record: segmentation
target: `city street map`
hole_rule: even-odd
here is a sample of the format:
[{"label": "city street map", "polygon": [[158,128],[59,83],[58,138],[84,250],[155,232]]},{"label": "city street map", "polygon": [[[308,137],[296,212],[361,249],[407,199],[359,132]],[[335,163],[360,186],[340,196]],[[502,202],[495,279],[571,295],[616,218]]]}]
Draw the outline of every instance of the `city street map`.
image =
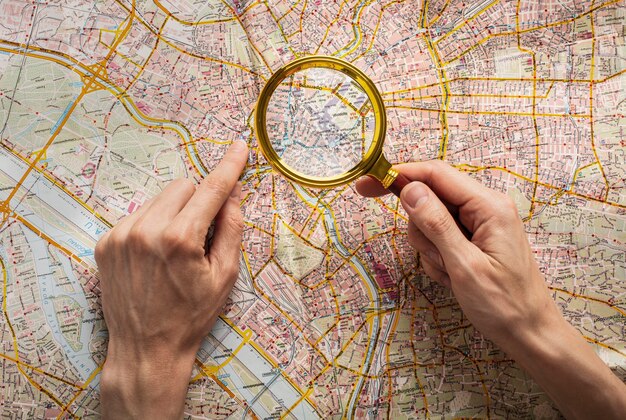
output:
[{"label": "city street map", "polygon": [[352,184],[329,190],[303,188],[273,171],[259,150],[253,127],[254,107],[265,81],[281,66],[298,57],[323,53],[348,60],[372,78],[384,98],[388,122],[384,152],[391,163],[441,159],[514,199],[541,270],[561,311],[619,377],[626,380],[626,49],[625,42],[626,0],[253,0],[48,0],[44,1],[0,0],[0,277],[2,292],[0,326],[0,411],[5,418],[99,418],[99,380],[106,353],[107,333],[101,310],[99,277],[93,253],[98,238],[177,178],[186,177],[198,182],[216,166],[230,143],[241,138],[250,144],[249,162],[242,176],[245,227],[239,278],[220,319],[198,352],[184,408],[186,418],[312,419],[323,418],[560,418],[554,404],[517,364],[474,329],[462,313],[451,291],[429,280],[407,242],[407,217],[396,197],[360,198]]}]

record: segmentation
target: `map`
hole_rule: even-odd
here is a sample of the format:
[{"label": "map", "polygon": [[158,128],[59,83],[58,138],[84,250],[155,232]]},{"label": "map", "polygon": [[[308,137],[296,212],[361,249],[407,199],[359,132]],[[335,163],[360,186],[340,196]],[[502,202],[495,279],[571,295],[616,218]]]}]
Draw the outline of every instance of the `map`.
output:
[{"label": "map", "polygon": [[407,218],[394,195],[371,200],[358,196],[352,184],[329,190],[308,189],[292,183],[273,171],[260,152],[251,121],[259,92],[274,71],[295,58],[319,53],[346,59],[370,76],[384,97],[388,124],[384,153],[392,163],[441,159],[515,199],[539,265],[562,312],[618,376],[626,380],[626,36],[625,0],[289,0],[95,0],[0,0],[0,280],[2,284],[0,328],[0,412],[7,418],[99,418],[99,378],[106,355],[107,332],[100,308],[100,285],[93,250],[98,238],[175,178],[201,179],[216,166],[231,141],[244,138],[252,148],[243,178],[245,231],[238,280],[224,313],[198,352],[185,405],[186,418],[521,418],[560,418],[552,402],[518,365],[470,325],[450,291],[428,280],[407,240]]},{"label": "map", "polygon": [[344,174],[361,162],[374,143],[375,116],[371,101],[358,83],[340,71],[323,68],[311,68],[297,72],[283,81],[271,95],[265,115],[267,133],[270,145],[286,166],[308,177],[330,178]]}]

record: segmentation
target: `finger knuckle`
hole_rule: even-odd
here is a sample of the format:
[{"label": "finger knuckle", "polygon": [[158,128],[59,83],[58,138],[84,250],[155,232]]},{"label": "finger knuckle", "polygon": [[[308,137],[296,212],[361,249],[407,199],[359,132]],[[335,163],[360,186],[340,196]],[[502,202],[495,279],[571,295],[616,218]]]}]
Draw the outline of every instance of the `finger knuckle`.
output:
[{"label": "finger knuckle", "polygon": [[184,247],[187,240],[182,230],[178,229],[168,228],[163,233],[162,241],[166,246],[168,248],[176,248],[178,249]]},{"label": "finger knuckle", "polygon": [[444,170],[451,166],[450,165],[450,164],[444,161],[438,159],[434,159],[427,162],[429,169],[432,173],[436,173],[442,170]]},{"label": "finger knuckle", "polygon": [[499,193],[497,199],[497,212],[499,217],[504,220],[509,221],[514,220],[519,218],[518,209],[513,199],[506,195]]},{"label": "finger knuckle", "polygon": [[433,159],[427,162],[430,164],[436,167],[441,167],[449,165],[445,162],[439,159]]},{"label": "finger knuckle", "polygon": [[471,252],[465,256],[459,263],[454,265],[451,270],[451,277],[457,278],[463,281],[463,280],[467,281],[471,278],[482,278],[485,271],[485,264],[484,259],[478,257]]},{"label": "finger knuckle", "polygon": [[234,281],[238,278],[239,272],[239,268],[238,261],[236,261],[224,265],[222,269],[223,272],[225,277],[227,278],[229,283]]},{"label": "finger knuckle", "polygon": [[194,253],[195,249],[191,234],[187,229],[175,227],[170,227],[163,231],[161,240],[168,257],[187,255]]},{"label": "finger knuckle", "polygon": [[238,277],[239,273],[239,268],[238,263],[234,263],[230,261],[226,261],[223,259],[218,259],[212,264],[211,268],[214,278],[218,279],[218,282],[213,285],[216,288],[213,292],[213,294],[217,294],[221,291],[226,289],[230,285],[235,282]]},{"label": "finger knuckle", "polygon": [[227,275],[231,282],[235,281],[238,277],[239,273],[239,268],[238,264],[234,263],[233,265],[232,263],[227,271]]},{"label": "finger knuckle", "polygon": [[148,251],[153,241],[151,241],[150,229],[142,223],[139,222],[134,225],[129,230],[126,238],[119,237],[119,242],[121,246],[128,246],[131,250],[136,252],[141,253]]},{"label": "finger knuckle", "polygon": [[426,231],[438,236],[442,236],[448,234],[452,229],[456,227],[450,215],[440,209],[435,209],[437,210],[433,210],[429,216],[423,220],[423,226]]},{"label": "finger knuckle", "polygon": [[97,242],[94,251],[94,259],[95,257],[97,263],[101,263],[104,259],[107,253],[107,247],[106,243],[108,235],[105,235]]},{"label": "finger knuckle", "polygon": [[194,191],[196,187],[195,183],[191,180],[187,178],[178,178],[172,182],[177,189],[183,189],[187,191],[192,192]]},{"label": "finger knuckle", "polygon": [[426,249],[427,244],[426,239],[422,233],[416,228],[409,228],[407,237],[409,245],[418,251],[422,251]]},{"label": "finger knuckle", "polygon": [[238,214],[231,215],[227,218],[226,222],[235,233],[240,236],[242,235],[244,228],[244,223],[242,215],[240,213],[236,213]]},{"label": "finger knuckle", "polygon": [[124,235],[114,228],[110,233],[106,241],[105,247],[105,251],[111,249],[119,249],[125,246],[127,240]]},{"label": "finger knuckle", "polygon": [[207,191],[218,196],[224,197],[230,195],[231,189],[226,181],[220,178],[213,176],[215,177],[210,177],[206,178],[201,187]]},{"label": "finger knuckle", "polygon": [[469,272],[479,274],[483,273],[484,269],[484,261],[481,259],[474,257],[469,257],[466,264],[467,268],[466,268]]},{"label": "finger knuckle", "polygon": [[519,215],[517,206],[515,202],[511,197],[505,195],[505,199],[504,204],[508,212],[512,217],[517,218]]}]

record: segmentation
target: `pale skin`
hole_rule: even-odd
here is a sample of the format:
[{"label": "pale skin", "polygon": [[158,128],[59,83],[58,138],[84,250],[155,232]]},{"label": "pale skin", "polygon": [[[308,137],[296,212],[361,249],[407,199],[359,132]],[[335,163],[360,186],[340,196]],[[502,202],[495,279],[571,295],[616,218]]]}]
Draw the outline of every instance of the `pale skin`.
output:
[{"label": "pale skin", "polygon": [[[166,187],[161,194],[124,219],[97,243],[96,258],[100,271],[103,309],[109,332],[109,348],[101,379],[101,401],[103,418],[180,418],[196,352],[220,313],[238,274],[243,225],[239,204],[241,188],[237,181],[248,159],[245,143],[238,142],[231,147],[218,167],[196,187],[190,181],[178,180]],[[484,186],[441,161],[400,165],[396,168],[413,181],[402,191],[401,202],[409,217],[408,243],[419,252],[422,266],[431,278],[452,290],[466,316],[474,326],[520,364],[546,392],[567,418],[621,418],[626,411],[626,387],[599,358],[577,330],[565,321],[551,297],[545,281],[534,259],[515,206],[509,198]],[[357,183],[359,193],[370,198],[387,193],[374,179],[364,178]],[[211,243],[206,247],[207,230],[214,221],[216,229]],[[468,240],[457,223],[472,234]]]}]

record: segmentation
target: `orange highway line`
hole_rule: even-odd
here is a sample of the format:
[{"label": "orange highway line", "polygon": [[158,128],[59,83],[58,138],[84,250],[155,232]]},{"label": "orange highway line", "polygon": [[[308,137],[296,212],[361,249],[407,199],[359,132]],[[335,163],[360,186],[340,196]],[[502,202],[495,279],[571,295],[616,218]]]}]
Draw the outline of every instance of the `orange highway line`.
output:
[{"label": "orange highway line", "polygon": [[441,37],[435,41],[436,45],[460,29],[468,24],[472,21],[479,17],[497,3],[500,1],[498,0],[494,0],[488,5],[474,15],[467,19],[466,19],[461,23]]},{"label": "orange highway line", "polygon": [[342,102],[356,113],[359,114],[360,110],[356,108],[353,104],[340,94],[338,93],[337,89],[340,85],[334,88],[326,86],[322,86],[310,85],[305,82],[303,83],[290,83],[289,85],[297,88],[310,89],[329,92],[334,96],[335,96]]},{"label": "orange highway line", "polygon": [[74,415],[69,412],[69,408],[74,402],[93,380],[96,376],[102,369],[102,365],[99,365],[90,375],[85,382],[81,387],[81,388],[73,397],[63,408],[61,412],[57,417],[57,420],[60,420],[64,413],[66,412],[71,415]]},{"label": "orange highway line", "polygon": [[[394,340],[399,320],[402,315],[401,307],[397,307],[395,314],[391,315],[393,319],[387,339],[384,343],[385,347],[385,358],[386,366],[392,366],[386,368],[386,374],[388,383],[387,394],[387,399],[389,406],[388,411],[389,409],[390,411],[393,399],[392,382],[392,377],[391,373],[396,369],[391,370],[394,367],[391,362],[390,352],[391,350],[391,344]],[[389,410],[388,412],[388,419],[389,418]],[[422,386],[419,383],[418,386]]]},{"label": "orange highway line", "polygon": [[[216,59],[211,57],[198,55],[185,50],[177,46],[170,41],[169,41],[161,35],[148,24],[141,19],[138,19],[138,22],[142,24],[147,29],[164,43],[183,54],[196,58],[207,61],[214,62],[225,65],[234,67],[249,73],[260,78],[265,81],[267,79],[262,75],[253,71],[246,67],[242,65],[230,62],[223,60]],[[128,11],[130,10],[124,3],[119,0],[114,1],[123,8]]]},{"label": "orange highway line", "polygon": [[572,18],[536,27],[517,30],[519,31],[513,31],[491,34],[483,38],[463,52],[444,63],[445,66],[457,60],[471,51],[493,38],[507,36],[518,35],[539,30],[574,22],[577,20],[602,8],[613,5],[620,2],[622,0],[613,0],[594,7],[589,10],[579,15]]},{"label": "orange highway line", "polygon": [[[299,25],[299,33],[302,34],[303,32],[303,28],[302,24],[304,16],[304,14],[308,5],[308,0],[305,0],[303,8],[300,14]],[[347,2],[347,0],[343,0],[346,2]]]},{"label": "orange highway line", "polygon": [[[603,167],[598,155],[595,143],[595,126],[593,117],[594,105],[594,85],[592,82],[589,86],[590,135],[591,147],[605,184],[606,190],[604,197],[605,201],[607,199],[610,192],[610,186]],[[594,16],[593,13],[590,17],[591,35],[591,52],[590,75],[590,79],[594,80],[596,51],[595,32]],[[595,0],[593,0],[591,5],[593,9],[595,2]]]},{"label": "orange highway line", "polygon": [[573,188],[575,185],[579,174],[583,170],[598,164],[599,163],[595,161],[583,166],[576,169],[572,178],[572,182],[570,184],[570,188]]},{"label": "orange highway line", "polygon": [[293,3],[291,7],[283,14],[277,19],[277,23],[278,23],[284,18],[288,15],[300,4],[301,0],[298,0],[294,3]]},{"label": "orange highway line", "polygon": [[621,309],[617,306],[607,301],[597,298],[580,294],[557,287],[549,286],[549,289],[561,293],[566,294],[575,298],[579,298],[595,302],[601,303],[609,307],[617,312],[622,316],[626,317],[626,311]]},{"label": "orange highway line", "polygon": [[[40,56],[32,53],[26,50],[26,46],[23,44],[15,43],[10,41],[0,40],[1,43],[3,43],[24,49],[24,51],[16,51],[12,49],[6,48],[0,46],[0,51],[6,52],[19,55],[24,55],[35,58],[50,61],[60,65],[72,71],[82,77],[85,77],[85,73],[82,73],[75,68],[57,59],[45,56]],[[75,64],[75,66],[83,68],[87,72],[91,72],[90,68],[75,60],[70,56],[60,52],[56,52],[33,46],[29,46],[28,49],[32,51],[38,51],[56,55],[63,57]]]},{"label": "orange highway line", "polygon": [[443,15],[448,6],[449,6],[450,0],[446,0],[442,8],[438,13],[429,23],[429,27],[432,27]]},{"label": "orange highway line", "polygon": [[[236,396],[234,392],[227,387],[219,378],[213,374],[207,373],[207,369],[206,365],[196,358],[195,363],[200,369],[200,374],[211,379],[234,400],[235,400],[240,407],[244,408],[246,407],[246,403]],[[253,411],[250,411],[249,414],[253,419],[258,419],[258,418]],[[193,379],[190,383],[194,382]]]},{"label": "orange highway line", "polygon": [[[318,54],[319,50],[322,46],[329,35],[330,29],[334,24],[336,24],[340,16],[344,6],[347,4],[347,0],[343,0],[334,19],[332,20],[326,28],[325,32],[320,42],[313,53],[314,55]],[[300,30],[295,32],[287,37],[289,38],[297,33],[302,33],[302,25],[300,20]],[[305,9],[306,7],[306,0],[305,2]],[[302,15],[301,18],[302,20]]]},{"label": "orange highway line", "polygon": [[[382,6],[378,17],[377,22],[369,43],[365,50],[353,59],[349,61],[354,62],[362,57],[370,51],[371,51],[374,42],[378,33],[382,19],[384,13],[387,8],[396,4],[404,3],[407,0],[396,0]],[[350,54],[347,53],[342,56],[344,57]]]},{"label": "orange highway line", "polygon": [[[261,348],[258,344],[251,340],[249,344],[257,350],[260,354],[264,355],[276,370],[280,370],[277,364],[270,358],[265,349]],[[307,394],[295,383],[294,383],[293,379],[281,372],[282,377],[301,395]],[[307,395],[304,399],[313,407],[317,413],[318,408],[314,401],[312,401]],[[292,325],[297,326],[295,323]]]},{"label": "orange highway line", "polygon": [[247,30],[240,17],[236,12],[231,5],[224,0],[220,0],[222,4],[224,4],[231,12],[233,16],[237,21],[241,27],[250,45],[257,54],[264,64],[266,68],[272,72],[272,68],[267,62],[264,57],[255,45],[252,40]]},{"label": "orange highway line", "polygon": [[282,412],[279,419],[283,419],[287,417],[303,400],[308,400],[309,395],[314,391],[314,387],[310,386],[305,393],[300,396],[296,402],[283,413]]},{"label": "orange highway line", "polygon": [[0,357],[13,362],[20,365],[44,375],[73,387],[77,388],[81,388],[81,386],[64,379],[34,366],[23,362],[22,361],[12,357],[5,354],[0,353]]},{"label": "orange highway line", "polygon": [[438,152],[438,158],[443,160],[446,156],[449,137],[449,127],[447,117],[447,113],[449,109],[450,97],[450,89],[449,85],[450,81],[448,79],[439,54],[437,50],[437,44],[434,43],[430,35],[430,28],[427,19],[427,14],[428,2],[425,1],[419,21],[422,28],[426,30],[425,43],[432,59],[438,70],[437,74],[441,95],[443,98],[443,110],[440,110],[439,116],[441,127],[441,139]]},{"label": "orange highway line", "polygon": [[133,79],[122,91],[122,93],[126,93],[135,83],[139,78],[152,58],[152,56],[157,49],[158,45],[161,40],[161,36],[162,32],[166,25],[168,21],[169,17],[166,17],[163,22],[157,34],[157,38],[154,46],[151,50],[148,56],[143,64],[139,69],[137,73]]},{"label": "orange highway line", "polygon": [[[94,74],[87,79],[86,75],[79,72],[76,68],[70,67],[66,64],[53,58],[26,53],[27,55],[36,58],[55,62],[73,71],[83,78],[88,80],[85,83],[87,90],[95,84],[108,91],[119,100],[131,117],[139,124],[145,127],[156,128],[177,131],[169,127],[163,127],[156,125],[152,126],[144,123],[136,118],[129,110],[124,100],[128,102],[128,106],[132,107],[137,113],[147,120],[164,123],[171,122],[164,120],[159,120],[148,116],[141,112],[129,96],[117,86],[107,79],[103,74],[102,67],[99,67],[99,71],[94,71],[89,67],[75,60],[70,56],[41,48],[33,48],[51,54],[57,54],[73,62],[79,67],[83,68],[87,72]],[[116,88],[121,90],[119,92],[113,89],[108,88],[92,79],[97,76]],[[193,166],[196,166],[187,147],[187,154]],[[188,130],[183,125],[179,124],[182,129],[186,131],[190,138],[192,137]],[[6,43],[24,48],[21,44],[10,42]],[[0,47],[0,50],[16,53],[15,51]],[[183,141],[182,145],[188,144]],[[202,167],[207,171],[206,168]]]},{"label": "orange highway line", "polygon": [[[8,276],[4,260],[0,257],[0,267],[3,273],[2,306],[3,313],[8,326],[11,333],[16,360],[19,361],[19,349],[16,335],[9,317],[7,307],[7,284]],[[15,363],[18,370],[34,388],[45,394],[56,404],[60,407],[63,408],[63,403],[48,390],[33,379],[23,370],[20,363]],[[70,414],[72,417],[76,417],[74,415]]]},{"label": "orange highway line", "polygon": [[[328,364],[328,361],[324,354],[318,349],[314,345],[310,340],[305,331],[291,316],[278,305],[274,301],[271,297],[267,294],[257,285],[255,280],[254,284],[254,288],[279,312],[289,321],[290,325],[293,325],[302,335],[302,337],[313,350]],[[301,391],[297,388],[301,392]]]},{"label": "orange highway line", "polygon": [[[92,214],[99,220],[105,224],[109,227],[113,227],[113,224],[107,220],[103,218],[102,214],[97,213],[95,209],[90,206],[79,197],[75,194],[68,190],[65,186],[59,179],[55,178],[53,174],[45,170],[38,168],[36,165],[33,170],[45,177],[47,180],[60,189],[67,195],[71,197],[76,202]],[[29,163],[29,160],[17,152],[11,149],[7,149],[11,154],[21,160],[25,163]]]},{"label": "orange highway line", "polygon": [[170,17],[177,22],[187,26],[192,26],[212,24],[229,22],[235,20],[235,17],[221,19],[217,19],[201,21],[194,22],[188,21],[183,20],[177,17],[166,8],[157,0],[153,0],[154,4],[164,13],[169,17]]},{"label": "orange highway line", "polygon": [[624,351],[619,350],[612,346],[605,344],[594,338],[583,335],[584,338],[589,342],[595,344],[612,351],[626,358],[626,353],[622,352]]},{"label": "orange highway line", "polygon": [[[4,203],[8,206],[10,202],[34,167],[37,164],[48,148],[54,141],[63,128],[76,107],[91,87],[91,83],[95,81],[96,76],[100,76],[95,73],[86,80],[86,82],[80,93],[69,108],[65,112],[62,119],[58,121],[55,129],[50,138],[31,163],[15,187],[8,196]],[[121,31],[121,35],[117,38],[111,49],[103,61],[106,62],[118,46],[128,33],[132,24],[135,8],[135,0],[132,1],[132,10],[129,17],[127,26]]]},{"label": "orange highway line", "polygon": [[[93,84],[97,84],[102,88],[104,88],[117,98],[127,110],[132,118],[138,123],[143,126],[157,128],[174,130],[168,127],[151,126],[146,124],[134,117],[126,107],[126,104],[121,99],[126,100],[131,107],[140,115],[145,119],[157,122],[170,122],[165,120],[161,120],[149,117],[139,110],[128,95],[104,76],[104,68],[98,63],[98,70],[94,71],[92,66],[87,66],[76,60],[71,56],[61,53],[43,48],[32,47],[31,49],[61,56],[72,62],[77,66],[92,74],[86,82],[87,89]],[[88,77],[84,74],[79,72],[74,68],[69,67],[64,63],[52,58],[27,54],[35,58],[53,61],[65,67],[69,68],[84,78]],[[100,78],[116,88],[121,90],[119,92],[105,87],[94,80],[96,76]],[[6,43],[23,48],[27,47],[21,44],[6,41]],[[191,138],[191,135],[187,129],[181,125],[181,127]],[[195,166],[188,149],[187,153],[193,165]],[[16,53],[14,51],[6,49],[0,48],[0,50],[4,50],[9,52]],[[112,54],[112,49],[108,54]]]},{"label": "orange highway line", "polygon": [[328,277],[331,278],[335,276],[337,272],[343,268],[347,264],[349,264],[352,258],[355,257],[360,250],[371,241],[373,241],[382,236],[386,236],[387,235],[396,233],[396,227],[390,229],[373,235],[368,238],[361,243],[347,256],[341,256],[343,262],[338,266],[335,269],[332,273],[330,273]]},{"label": "orange highway line", "polygon": [[[59,55],[75,63],[77,67],[83,68],[86,72],[93,73],[93,77],[87,78],[86,74],[82,73],[75,68],[73,68],[62,62],[52,58],[44,56],[40,56],[30,53],[16,52],[12,50],[0,47],[0,51],[5,51],[17,54],[22,54],[39,59],[52,61],[69,69],[81,76],[81,78],[86,79],[85,84],[88,94],[90,90],[95,85],[110,92],[119,101],[129,114],[131,118],[143,127],[158,128],[158,129],[175,131],[182,139],[182,136],[177,129],[155,125],[146,124],[134,116],[128,107],[131,107],[138,114],[142,116],[145,120],[163,123],[172,123],[178,126],[192,138],[191,134],[185,126],[174,121],[169,121],[150,117],[145,114],[139,109],[131,98],[120,88],[107,79],[102,73],[102,71],[94,71],[81,63],[74,60],[69,56],[59,53]],[[192,165],[198,173],[201,173],[191,155],[189,149],[185,147],[186,152]],[[110,88],[106,87],[92,79],[97,76],[115,88]],[[57,53],[47,51],[43,49],[30,48],[53,54]],[[182,142],[181,145],[191,144],[192,148],[195,148],[194,144],[189,142]],[[201,160],[199,162],[203,169],[208,172]],[[8,42],[10,44],[20,46],[19,44]]]},{"label": "orange highway line", "polygon": [[490,418],[490,404],[491,400],[489,392],[486,385],[484,376],[480,367],[474,358],[473,358],[456,347],[449,345],[445,344],[444,346],[461,354],[465,358],[469,360],[474,366],[478,375],[480,382],[482,386],[485,398],[485,407],[487,411],[487,418]]},{"label": "orange highway line", "polygon": [[392,105],[386,105],[386,109],[399,109],[414,110],[422,112],[427,112],[444,113],[466,115],[491,115],[510,116],[533,117],[552,117],[575,118],[583,118],[588,119],[592,117],[588,114],[567,114],[545,113],[519,112],[482,111],[472,111],[450,110],[434,109],[421,107],[390,104]]},{"label": "orange highway line", "polygon": [[[619,208],[626,209],[626,205],[608,201],[567,190],[561,188],[553,185],[542,182],[538,182],[538,185],[551,189],[555,189],[564,194],[592,201]],[[516,177],[532,183],[534,182],[533,180],[507,168],[495,166],[478,166],[466,164],[453,165],[458,169],[470,172],[475,172],[487,170],[499,170],[510,174]]]},{"label": "orange highway line", "polygon": [[[265,5],[270,15],[276,24],[287,47],[295,57],[298,57],[298,55],[290,44],[288,39],[281,24],[279,23],[279,19],[277,19],[270,7],[269,3],[267,2],[262,3]],[[253,3],[250,7],[255,4],[257,3]]]},{"label": "orange highway line", "polygon": [[356,34],[347,42],[342,46],[337,49],[333,55],[335,55],[340,51],[348,47],[348,45],[353,44],[347,52],[343,53],[340,57],[343,58],[355,51],[361,44],[363,40],[364,36],[361,30],[361,24],[360,22],[362,14],[375,0],[366,0],[363,5],[360,9],[356,10],[351,21],[351,25],[353,30],[353,34],[358,31],[361,35],[357,41]]},{"label": "orange highway line", "polygon": [[[474,98],[472,97],[483,98],[490,98],[513,99],[531,99],[534,97],[531,95],[519,95],[497,94],[479,94],[470,93],[458,94],[452,93],[448,95],[452,98],[455,97]],[[417,97],[395,98],[384,99],[383,101],[386,102],[414,101],[428,99],[440,99],[442,95],[421,95]],[[556,82],[552,81],[545,94],[535,97],[541,99],[547,99],[555,83]]]},{"label": "orange highway line", "polygon": [[51,245],[53,246],[81,265],[86,266],[82,259],[78,256],[74,254],[68,249],[64,247],[59,244],[46,234],[40,230],[18,214],[14,214],[14,217],[23,224]]},{"label": "orange highway line", "polygon": [[[458,78],[449,79],[447,83],[480,81],[497,82],[534,82],[535,79],[522,77],[518,78],[494,77],[456,77]],[[626,72],[626,68],[625,70],[600,80],[592,81],[594,80],[572,79],[562,79],[550,78],[536,79],[537,82],[546,83],[577,83],[581,84],[594,83],[602,83],[607,80]],[[403,89],[392,91],[387,91],[381,92],[382,97],[392,95],[430,88],[439,85],[439,82],[434,82],[429,84]]]},{"label": "orange highway line", "polygon": [[[418,375],[418,367],[421,367],[422,365],[417,358],[417,352],[414,341],[412,338],[415,333],[414,326],[415,322],[409,322],[409,342],[411,350],[411,354],[413,359],[413,375],[420,391],[421,391],[424,403],[424,407],[426,412],[426,417],[430,419],[430,411],[428,408],[428,400],[424,388],[420,379]],[[410,320],[416,319],[417,315],[416,303],[416,299],[412,299],[412,303],[411,313]],[[439,334],[443,345],[443,336],[439,327],[435,325],[439,332]],[[437,323],[437,320],[435,317],[434,307],[433,309],[433,317]],[[442,364],[443,366],[443,359]]]},{"label": "orange highway line", "polygon": [[535,168],[533,183],[533,190],[528,213],[527,219],[530,220],[534,214],[535,208],[536,194],[538,186],[539,174],[539,164],[540,138],[537,120],[536,106],[537,76],[537,65],[535,52],[522,47],[521,43],[520,28],[520,21],[519,21],[521,5],[521,0],[518,0],[515,17],[517,37],[517,47],[520,52],[531,55],[532,61],[533,74],[532,109],[533,126],[535,137],[535,160],[534,164]]},{"label": "orange highway line", "polygon": [[86,88],[84,86],[81,92],[68,109],[50,138],[33,160],[18,182],[13,190],[9,194],[4,203],[8,205],[30,173],[37,164],[50,145],[52,144],[62,129],[76,107],[86,92]]},{"label": "orange highway line", "polygon": [[617,77],[626,73],[626,69],[624,69],[612,75],[608,76],[603,79],[602,79],[599,81],[593,81],[591,82],[596,84],[605,82],[613,78]]},{"label": "orange highway line", "polygon": [[[195,149],[195,142],[184,142],[183,140],[184,136],[175,128],[157,125],[158,123],[172,123],[187,134],[191,140],[193,137],[187,127],[175,121],[168,121],[163,119],[159,119],[151,117],[142,112],[128,95],[124,93],[115,93],[114,95],[125,109],[128,113],[130,117],[140,125],[146,127],[157,129],[173,131],[181,138],[181,146],[185,146],[189,143]],[[191,164],[199,175],[201,173],[192,157],[188,147],[184,147]],[[151,125],[145,123],[139,119],[130,111],[129,107],[133,109],[136,113],[146,120],[151,121],[157,124]],[[203,171],[208,173],[209,171],[201,160],[197,159]]]}]

